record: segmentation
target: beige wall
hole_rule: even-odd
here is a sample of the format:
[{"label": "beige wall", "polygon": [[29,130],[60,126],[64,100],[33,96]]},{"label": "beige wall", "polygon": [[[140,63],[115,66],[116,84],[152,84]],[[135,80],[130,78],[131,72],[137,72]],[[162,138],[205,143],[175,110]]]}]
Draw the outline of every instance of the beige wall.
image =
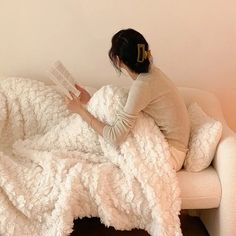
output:
[{"label": "beige wall", "polygon": [[110,38],[118,29],[132,27],[142,32],[149,42],[154,56],[155,63],[173,80],[179,85],[201,88],[215,92],[220,99],[223,106],[225,115],[231,127],[236,131],[236,10],[236,0],[214,0],[194,1],[184,0],[180,1],[162,0],[101,0],[97,1],[75,0],[13,0],[0,0],[0,75],[11,76],[24,76],[42,80],[46,80],[46,69],[54,60],[61,59],[77,78],[84,83],[99,86],[109,83],[114,83],[120,85],[127,85],[131,82],[125,78],[117,76],[107,57],[107,52],[110,46]]}]

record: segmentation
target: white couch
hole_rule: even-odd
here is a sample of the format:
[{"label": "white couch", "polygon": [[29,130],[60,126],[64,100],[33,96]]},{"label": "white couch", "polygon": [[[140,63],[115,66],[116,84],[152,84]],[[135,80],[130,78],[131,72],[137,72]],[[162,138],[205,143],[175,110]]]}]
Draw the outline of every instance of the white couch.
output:
[{"label": "white couch", "polygon": [[236,134],[228,127],[223,115],[220,104],[216,96],[211,93],[201,90],[190,88],[179,88],[180,91],[184,98],[187,106],[193,102],[197,102],[207,114],[223,123],[223,134],[216,151],[214,159],[210,167],[200,172],[194,173],[182,169],[177,174],[180,183],[182,203],[182,209],[197,209],[198,214],[202,220],[210,235],[211,236],[236,236],[236,203],[234,202],[236,199]]}]

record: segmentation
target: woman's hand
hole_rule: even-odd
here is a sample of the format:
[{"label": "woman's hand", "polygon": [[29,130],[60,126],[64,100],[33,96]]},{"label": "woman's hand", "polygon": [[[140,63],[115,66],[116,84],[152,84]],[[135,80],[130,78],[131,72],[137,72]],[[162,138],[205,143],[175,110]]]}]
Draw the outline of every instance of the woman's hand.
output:
[{"label": "woman's hand", "polygon": [[81,103],[83,104],[87,104],[91,97],[87,90],[86,90],[78,85],[79,84],[75,84],[76,89],[80,91],[80,95],[79,98]]},{"label": "woman's hand", "polygon": [[84,108],[80,100],[80,97],[78,97],[74,94],[70,92],[72,98],[73,98],[72,100],[66,96],[65,98],[65,102],[67,105],[68,109],[72,112],[78,113],[81,117],[81,118],[87,122],[89,126],[90,126],[102,136],[103,134],[103,130],[105,126],[106,125],[97,119]]},{"label": "woman's hand", "polygon": [[73,98],[72,100],[66,96],[65,98],[65,102],[67,106],[70,111],[76,113],[80,113],[80,112],[83,108],[82,104],[80,100],[80,97],[74,96],[76,95],[71,92],[70,93],[72,98]]}]

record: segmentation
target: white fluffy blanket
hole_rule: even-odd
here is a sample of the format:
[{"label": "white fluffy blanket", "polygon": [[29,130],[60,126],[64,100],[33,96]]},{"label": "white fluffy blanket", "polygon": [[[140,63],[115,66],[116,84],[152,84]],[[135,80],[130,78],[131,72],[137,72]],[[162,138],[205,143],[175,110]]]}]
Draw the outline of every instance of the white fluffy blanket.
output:
[{"label": "white fluffy blanket", "polygon": [[[71,114],[66,107],[62,96],[52,88],[38,81],[20,78],[8,78],[0,81],[0,206],[0,235],[7,236],[56,236],[69,235],[73,227],[73,219],[94,216],[99,217],[104,224],[122,230],[136,228],[144,229],[154,236],[181,236],[179,216],[181,205],[176,174],[169,165],[168,159],[170,155],[167,143],[153,120],[141,113],[134,129],[120,148],[116,149],[99,136],[82,120],[78,114]],[[88,110],[102,121],[111,124],[115,121],[115,114],[125,103],[127,96],[127,91],[113,86],[106,86],[95,92],[88,105]]]}]

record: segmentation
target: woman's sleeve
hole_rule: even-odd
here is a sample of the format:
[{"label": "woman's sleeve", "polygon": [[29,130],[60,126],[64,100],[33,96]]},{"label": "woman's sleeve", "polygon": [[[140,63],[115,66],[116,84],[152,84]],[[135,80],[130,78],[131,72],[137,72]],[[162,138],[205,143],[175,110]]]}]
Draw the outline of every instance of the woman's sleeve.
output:
[{"label": "woman's sleeve", "polygon": [[118,113],[117,116],[115,123],[111,126],[110,125],[106,125],[103,129],[103,136],[105,140],[116,146],[120,145],[126,138],[129,132],[134,126],[139,112],[141,111],[149,104],[150,100],[150,93],[149,84],[145,82],[141,81],[135,81],[131,88],[130,89],[126,104],[123,111]]}]

